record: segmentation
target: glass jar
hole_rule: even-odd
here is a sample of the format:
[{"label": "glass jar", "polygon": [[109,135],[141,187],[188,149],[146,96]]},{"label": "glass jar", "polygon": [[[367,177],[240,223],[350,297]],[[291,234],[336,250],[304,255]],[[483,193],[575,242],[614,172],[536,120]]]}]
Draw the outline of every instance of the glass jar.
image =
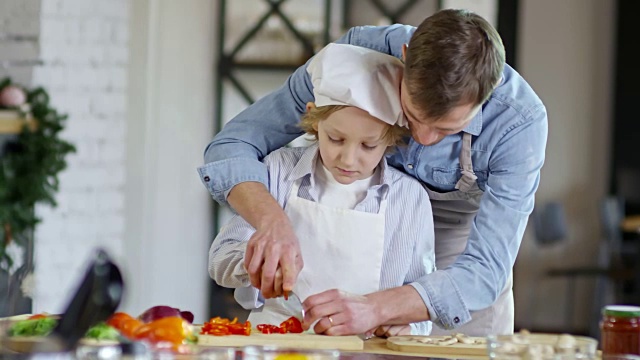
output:
[{"label": "glass jar", "polygon": [[602,320],[600,324],[601,334],[601,346],[603,355],[626,354],[640,355],[640,307],[635,306],[611,305],[603,307],[602,314]]}]

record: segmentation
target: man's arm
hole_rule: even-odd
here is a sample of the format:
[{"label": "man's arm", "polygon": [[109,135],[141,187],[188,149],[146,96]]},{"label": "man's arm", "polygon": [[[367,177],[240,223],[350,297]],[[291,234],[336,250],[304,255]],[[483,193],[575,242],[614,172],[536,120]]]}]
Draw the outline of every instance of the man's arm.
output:
[{"label": "man's arm", "polygon": [[453,278],[462,278],[477,283],[482,291],[474,292],[461,288],[464,300],[470,310],[479,310],[485,308],[494,302],[500,294],[506,284],[516,259],[529,216],[534,206],[535,196],[540,180],[540,171],[544,162],[548,128],[546,109],[540,103],[519,125],[505,129],[491,156],[489,163],[490,172],[479,210],[472,225],[466,249],[451,267],[447,270]]},{"label": "man's arm", "polygon": [[[489,164],[490,171],[478,212],[472,223],[466,248],[453,264],[446,268],[427,275],[418,281],[431,299],[435,315],[434,322],[445,329],[453,329],[471,320],[469,311],[484,309],[494,303],[504,288],[513,267],[519,249],[529,216],[534,207],[534,196],[539,184],[540,170],[543,165],[547,135],[547,115],[543,104],[538,104],[523,116],[519,116],[512,126],[505,128],[492,152]],[[505,112],[505,116],[513,116],[513,113]]]},{"label": "man's arm", "polygon": [[[283,291],[292,291],[299,272],[303,268],[303,263],[298,242],[288,218],[280,205],[267,189],[261,183],[253,182],[245,182],[235,186],[231,191],[228,198],[230,205],[250,223],[257,230],[246,248],[244,264],[248,272],[252,285],[263,291],[263,296],[267,298],[280,296]],[[276,271],[280,263],[282,270],[282,288],[275,287]],[[263,290],[262,284],[266,285]]]},{"label": "man's arm", "polygon": [[[302,266],[298,242],[285,213],[268,191],[268,174],[266,166],[259,161],[272,151],[284,146],[302,133],[297,124],[307,102],[313,99],[309,78],[304,67],[300,67],[281,88],[256,102],[228,123],[209,145],[205,152],[205,160],[207,164],[199,169],[201,179],[215,200],[223,204],[228,200],[233,209],[257,230],[249,241],[244,265],[248,269],[252,285],[260,289],[265,298],[278,297],[283,291],[291,291]],[[276,290],[274,281],[279,264],[285,276],[282,288]]]}]

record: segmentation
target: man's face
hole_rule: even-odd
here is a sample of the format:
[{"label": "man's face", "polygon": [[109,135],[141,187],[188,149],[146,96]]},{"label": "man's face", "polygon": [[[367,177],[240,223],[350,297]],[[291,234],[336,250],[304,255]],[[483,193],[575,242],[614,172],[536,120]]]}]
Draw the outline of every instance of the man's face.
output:
[{"label": "man's face", "polygon": [[401,84],[401,102],[404,114],[408,120],[410,130],[415,141],[423,145],[428,146],[436,144],[445,137],[462,131],[471,121],[481,108],[481,105],[470,104],[460,105],[453,108],[443,117],[436,120],[423,117],[419,108],[412,103],[404,79]]}]

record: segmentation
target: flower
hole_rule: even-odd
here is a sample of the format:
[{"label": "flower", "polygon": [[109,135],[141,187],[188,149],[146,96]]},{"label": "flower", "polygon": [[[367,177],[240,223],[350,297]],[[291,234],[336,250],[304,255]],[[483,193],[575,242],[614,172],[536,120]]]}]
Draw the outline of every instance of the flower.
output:
[{"label": "flower", "polygon": [[26,103],[26,96],[25,91],[21,88],[14,85],[10,85],[3,88],[0,92],[0,107],[5,107],[9,108],[14,107],[19,107]]}]

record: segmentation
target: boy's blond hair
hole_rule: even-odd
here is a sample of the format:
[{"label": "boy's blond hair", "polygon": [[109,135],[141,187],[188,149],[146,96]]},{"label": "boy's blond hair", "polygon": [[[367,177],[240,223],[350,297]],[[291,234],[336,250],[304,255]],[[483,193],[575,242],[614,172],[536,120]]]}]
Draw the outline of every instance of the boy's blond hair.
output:
[{"label": "boy's blond hair", "polygon": [[[328,118],[332,114],[340,110],[349,107],[344,105],[326,105],[328,106],[314,107],[312,108],[304,114],[299,125],[302,130],[313,136],[315,140],[318,140],[318,131],[313,128],[319,123],[319,122]],[[409,129],[396,125],[392,125],[386,124],[387,128],[382,137],[388,147],[405,144],[404,138],[410,135]]]}]

